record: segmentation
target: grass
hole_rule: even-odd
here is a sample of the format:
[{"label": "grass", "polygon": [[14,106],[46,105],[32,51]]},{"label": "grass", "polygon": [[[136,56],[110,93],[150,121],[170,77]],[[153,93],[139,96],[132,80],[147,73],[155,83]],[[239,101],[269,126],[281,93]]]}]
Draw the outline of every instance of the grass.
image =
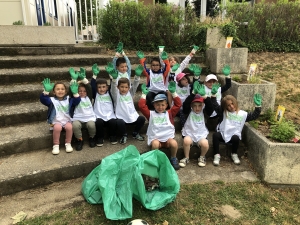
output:
[{"label": "grass", "polygon": [[[182,185],[180,192],[174,202],[157,211],[151,211],[144,208],[138,201],[134,200],[133,207],[133,218],[142,218],[152,225],[162,225],[165,220],[171,225],[197,224],[220,224],[224,225],[245,224],[300,224],[300,194],[299,190],[293,189],[275,190],[270,188],[259,182],[250,183],[225,183],[221,181],[217,181],[209,184],[204,184]],[[47,224],[66,225],[70,224],[101,225],[124,225],[133,219],[118,221],[107,220],[103,209],[103,205],[91,205],[87,203],[83,203],[60,212],[31,219],[26,220],[18,224],[38,225]],[[219,207],[223,205],[229,205],[233,207],[241,213],[241,217],[236,219],[231,218],[222,214]]]}]

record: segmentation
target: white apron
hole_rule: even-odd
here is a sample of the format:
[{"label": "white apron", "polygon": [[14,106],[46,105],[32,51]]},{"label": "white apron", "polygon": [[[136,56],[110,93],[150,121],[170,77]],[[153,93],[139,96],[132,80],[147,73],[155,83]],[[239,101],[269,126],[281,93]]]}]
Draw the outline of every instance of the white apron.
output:
[{"label": "white apron", "polygon": [[65,100],[60,101],[54,98],[55,97],[50,97],[51,100],[54,106],[56,111],[56,115],[54,119],[53,120],[53,124],[57,124],[57,123],[62,125],[63,127],[67,122],[71,122],[71,118],[69,114],[69,96],[67,96]]},{"label": "white apron", "polygon": [[[222,96],[221,91],[221,87],[219,87],[218,92],[216,94],[216,100],[220,106],[221,103],[221,98]],[[204,84],[205,88],[205,91],[207,96],[210,97],[211,97],[211,89],[210,89],[205,85]],[[210,117],[215,117],[217,114],[214,110]]]},{"label": "white apron", "polygon": [[121,95],[118,91],[117,95],[116,108],[116,116],[118,119],[122,119],[127,123],[132,123],[136,121],[139,116],[134,106],[133,100],[131,95],[129,91],[126,95]]},{"label": "white apron", "polygon": [[[183,104],[183,103],[190,94],[190,85],[186,86],[187,87],[182,87],[182,88],[177,85],[176,88],[176,92],[180,99],[182,104]],[[182,109],[182,106],[181,107]]]},{"label": "white apron", "polygon": [[105,121],[107,121],[111,119],[116,119],[116,117],[114,113],[114,110],[112,100],[108,92],[102,95],[101,95],[97,93],[96,96],[94,104],[94,112],[97,118],[100,118],[104,120]]},{"label": "white apron", "polygon": [[76,121],[77,120],[82,122],[95,121],[96,121],[96,117],[93,110],[93,107],[89,98],[90,97],[84,97],[86,98],[81,98],[81,100],[79,104],[76,107],[74,111],[74,115],[72,119],[72,121]]},{"label": "white apron", "polygon": [[161,91],[166,91],[167,89],[164,83],[164,80],[163,73],[153,73],[151,69],[150,72],[150,84],[148,90],[152,92],[157,93]]}]

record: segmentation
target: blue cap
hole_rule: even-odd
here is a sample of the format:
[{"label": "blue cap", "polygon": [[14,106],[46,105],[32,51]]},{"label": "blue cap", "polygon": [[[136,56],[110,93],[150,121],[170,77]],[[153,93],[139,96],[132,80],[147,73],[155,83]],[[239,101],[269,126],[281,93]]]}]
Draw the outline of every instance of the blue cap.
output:
[{"label": "blue cap", "polygon": [[167,100],[167,98],[165,94],[157,94],[152,102],[153,103],[158,101]]}]

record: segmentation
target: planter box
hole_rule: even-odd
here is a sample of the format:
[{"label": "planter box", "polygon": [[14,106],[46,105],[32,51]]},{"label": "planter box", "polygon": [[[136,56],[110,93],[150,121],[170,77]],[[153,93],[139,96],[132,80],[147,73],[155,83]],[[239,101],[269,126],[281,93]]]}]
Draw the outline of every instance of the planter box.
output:
[{"label": "planter box", "polygon": [[[232,80],[232,84],[231,88],[227,91],[222,94],[226,95],[230,94],[237,98],[239,104],[239,108],[243,110],[248,110],[253,111],[255,106],[253,98],[255,93],[260,93],[262,96],[262,112],[264,112],[268,110],[269,109],[273,110],[274,109],[276,93],[276,84],[267,81],[261,80],[261,83],[259,84],[238,83],[238,82]],[[223,85],[224,85],[225,81],[225,76],[223,75],[218,75],[219,82]],[[243,80],[247,80],[247,75],[239,75]]]},{"label": "planter box", "polygon": [[293,187],[295,186],[300,187],[300,144],[295,143],[274,143],[270,141],[265,137],[258,131],[246,123],[244,127],[243,134],[243,140],[247,146],[248,152],[248,158],[254,168],[260,177],[262,181],[263,181],[274,187]]},{"label": "planter box", "polygon": [[0,25],[0,39],[1,41],[0,46],[46,46],[69,45],[76,45],[75,38],[75,32],[74,27],[45,26],[34,26],[12,25]]},{"label": "planter box", "polygon": [[248,52],[248,48],[212,48],[207,50],[206,51],[206,63],[210,68],[211,73],[218,74],[222,74],[222,68],[226,65],[230,65],[231,69],[231,73],[243,74],[248,72],[247,63]]}]

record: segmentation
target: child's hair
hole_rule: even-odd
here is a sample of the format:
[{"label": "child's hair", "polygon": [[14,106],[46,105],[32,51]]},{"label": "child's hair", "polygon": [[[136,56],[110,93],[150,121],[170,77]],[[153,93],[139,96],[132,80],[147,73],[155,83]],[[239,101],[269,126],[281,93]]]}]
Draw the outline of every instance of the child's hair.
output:
[{"label": "child's hair", "polygon": [[237,113],[239,111],[238,104],[238,103],[235,97],[231,95],[227,95],[222,99],[221,104],[221,106],[223,110],[227,112],[228,111],[227,108],[227,101],[232,101],[232,102],[235,107]]},{"label": "child's hair", "polygon": [[120,78],[118,81],[118,86],[119,86],[124,83],[128,84],[128,86],[130,86],[130,82],[128,78],[122,77],[124,78]]},{"label": "child's hair", "polygon": [[116,61],[116,66],[117,68],[120,64],[125,63],[126,63],[126,61],[124,57],[119,57]]},{"label": "child's hair", "polygon": [[55,82],[54,86],[53,87],[53,92],[55,88],[58,84],[62,84],[65,88],[66,92],[67,95],[68,92],[67,87],[64,83],[59,81],[60,82]]},{"label": "child's hair", "polygon": [[154,57],[151,59],[151,63],[154,62],[159,62],[160,65],[160,59],[158,57]]},{"label": "child's hair", "polygon": [[172,58],[173,59],[177,62],[175,63],[179,63],[179,58],[175,56],[171,56],[168,58],[169,62]]},{"label": "child's hair", "polygon": [[[183,76],[187,79],[189,85],[191,83],[190,79],[188,75],[185,75],[187,76]],[[181,88],[184,86],[181,84],[181,80],[178,80],[180,81],[176,84]]]},{"label": "child's hair", "polygon": [[104,84],[108,85],[107,82],[107,80],[103,78],[98,78],[96,81],[96,85],[100,84]]}]

